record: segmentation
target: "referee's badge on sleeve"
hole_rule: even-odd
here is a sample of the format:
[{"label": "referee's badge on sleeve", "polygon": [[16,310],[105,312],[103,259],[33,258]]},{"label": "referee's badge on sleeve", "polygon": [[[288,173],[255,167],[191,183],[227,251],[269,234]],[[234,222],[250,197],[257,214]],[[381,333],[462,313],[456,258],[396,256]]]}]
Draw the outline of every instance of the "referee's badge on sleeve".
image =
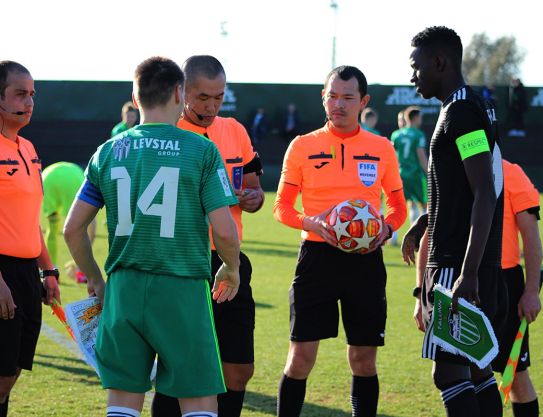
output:
[{"label": "referee's badge on sleeve", "polygon": [[368,162],[364,161],[358,163],[358,175],[360,180],[364,185],[369,187],[374,184],[377,178],[378,172],[378,164],[374,162]]}]

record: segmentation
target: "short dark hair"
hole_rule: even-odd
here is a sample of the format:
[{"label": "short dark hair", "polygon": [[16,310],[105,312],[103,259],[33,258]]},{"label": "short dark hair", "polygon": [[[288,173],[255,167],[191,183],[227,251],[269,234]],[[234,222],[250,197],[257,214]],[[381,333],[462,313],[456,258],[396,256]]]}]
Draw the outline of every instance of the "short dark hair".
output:
[{"label": "short dark hair", "polygon": [[2,60],[4,61],[0,61],[0,96],[3,98],[5,94],[5,91],[7,87],[7,80],[9,73],[22,73],[30,75],[30,73],[28,69],[22,65],[16,62],[7,60]]},{"label": "short dark hair", "polygon": [[366,107],[362,112],[361,116],[364,118],[373,117],[378,117],[378,114],[376,110],[370,107]]},{"label": "short dark hair", "polygon": [[195,55],[190,57],[183,63],[182,68],[187,84],[192,83],[198,76],[202,75],[211,80],[215,79],[218,75],[226,75],[223,67],[219,60],[212,56],[208,55]]},{"label": "short dark hair", "polygon": [[167,58],[156,56],[147,59],[138,65],[135,71],[134,80],[138,88],[137,100],[142,107],[151,108],[164,105],[169,101],[174,90],[179,85],[183,86],[184,80],[183,72],[175,62]]},{"label": "short dark hair", "polygon": [[412,122],[414,118],[421,114],[421,110],[419,107],[413,106],[411,106],[406,109],[405,108],[404,114],[410,122]]},{"label": "short dark hair", "polygon": [[447,50],[451,53],[453,58],[457,60],[457,62],[461,63],[463,54],[463,48],[461,40],[457,33],[453,30],[444,26],[433,26],[425,29],[414,36],[411,42],[411,47],[416,47],[436,49]]},{"label": "short dark hair", "polygon": [[364,74],[357,68],[353,66],[348,66],[344,65],[333,69],[328,75],[325,82],[326,87],[329,81],[332,76],[337,75],[341,80],[347,81],[354,77],[358,82],[358,88],[362,98],[367,94],[367,89],[368,87],[366,78]]}]

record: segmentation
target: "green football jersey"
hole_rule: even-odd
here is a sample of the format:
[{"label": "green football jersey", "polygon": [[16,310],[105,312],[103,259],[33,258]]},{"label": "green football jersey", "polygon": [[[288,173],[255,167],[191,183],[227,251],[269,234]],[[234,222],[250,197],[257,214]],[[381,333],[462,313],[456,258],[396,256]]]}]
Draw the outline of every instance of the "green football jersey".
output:
[{"label": "green football jersey", "polygon": [[125,122],[121,121],[114,126],[111,132],[111,137],[113,137],[129,129],[128,125]]},{"label": "green football jersey", "polygon": [[396,151],[400,167],[400,174],[402,179],[414,177],[418,177],[424,174],[417,155],[417,148],[426,148],[426,139],[424,133],[419,129],[412,127],[404,127],[404,128],[394,131],[391,136],[391,141]]},{"label": "green football jersey", "polygon": [[211,279],[208,213],[221,207],[233,205],[238,203],[215,144],[202,136],[165,124],[146,124],[137,126],[105,142],[92,157],[87,168],[86,177],[99,191],[105,203],[109,238],[109,252],[105,267],[107,274],[119,267],[181,277]]},{"label": "green football jersey", "polygon": [[49,216],[56,213],[64,217],[66,217],[76,195],[84,180],[84,173],[81,167],[73,163],[67,162],[58,162],[46,167],[42,173],[42,179],[44,195],[42,206],[42,211],[45,216]]}]

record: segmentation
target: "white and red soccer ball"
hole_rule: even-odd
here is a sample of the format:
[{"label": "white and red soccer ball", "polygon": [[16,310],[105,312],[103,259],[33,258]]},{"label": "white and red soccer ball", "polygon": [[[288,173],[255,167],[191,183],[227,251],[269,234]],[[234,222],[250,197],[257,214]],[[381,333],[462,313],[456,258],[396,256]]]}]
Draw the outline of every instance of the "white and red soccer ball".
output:
[{"label": "white and red soccer ball", "polygon": [[383,227],[381,217],[379,213],[371,204],[364,200],[358,199],[344,201],[336,205],[329,214],[326,219],[328,224],[333,227],[333,232],[337,240],[337,247],[341,250],[347,252],[355,252],[364,253],[368,252],[372,242],[377,239]]}]

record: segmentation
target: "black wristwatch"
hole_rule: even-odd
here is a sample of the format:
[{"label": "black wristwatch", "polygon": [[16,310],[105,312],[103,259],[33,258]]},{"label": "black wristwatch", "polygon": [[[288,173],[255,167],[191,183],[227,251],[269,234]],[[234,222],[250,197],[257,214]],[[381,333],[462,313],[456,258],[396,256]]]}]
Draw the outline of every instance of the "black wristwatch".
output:
[{"label": "black wristwatch", "polygon": [[415,287],[414,289],[413,287],[413,291],[412,293],[413,297],[417,298],[421,295],[422,289],[421,287]]},{"label": "black wristwatch", "polygon": [[57,282],[59,278],[59,270],[55,268],[54,269],[48,270],[42,270],[41,274],[42,278],[49,277],[47,276],[52,276],[56,278]]}]

